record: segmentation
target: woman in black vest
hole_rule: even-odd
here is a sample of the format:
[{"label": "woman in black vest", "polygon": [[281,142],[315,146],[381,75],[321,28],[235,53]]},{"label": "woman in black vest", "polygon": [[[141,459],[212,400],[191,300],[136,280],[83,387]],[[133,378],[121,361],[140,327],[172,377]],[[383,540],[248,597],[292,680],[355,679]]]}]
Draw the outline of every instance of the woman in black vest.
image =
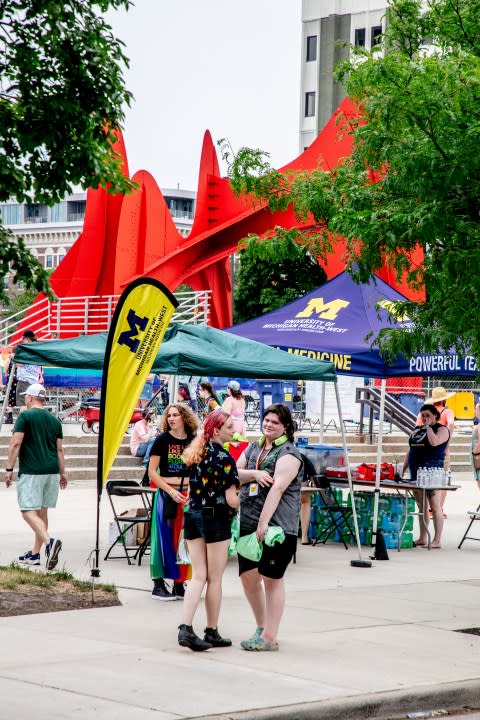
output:
[{"label": "woman in black vest", "polygon": [[237,464],[241,484],[240,501],[240,536],[255,532],[259,541],[263,542],[269,525],[281,527],[285,533],[285,540],[270,547],[264,544],[261,559],[257,563],[238,555],[239,572],[245,593],[256,620],[256,631],[250,639],[241,642],[242,648],[248,651],[278,651],[277,634],[284,608],[285,597],[283,576],[295,553],[298,533],[301,483],[303,478],[301,455],[294,445],[294,426],[290,411],[286,405],[272,404],[265,411],[262,426],[263,434],[259,440],[248,447],[240,458]]}]

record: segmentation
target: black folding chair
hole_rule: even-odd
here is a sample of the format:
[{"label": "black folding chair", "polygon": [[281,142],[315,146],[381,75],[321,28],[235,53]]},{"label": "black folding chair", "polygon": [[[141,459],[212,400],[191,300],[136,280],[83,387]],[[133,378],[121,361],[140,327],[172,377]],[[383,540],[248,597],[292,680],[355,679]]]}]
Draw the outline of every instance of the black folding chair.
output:
[{"label": "black folding chair", "polygon": [[353,514],[352,506],[339,502],[334,490],[330,484],[330,479],[325,476],[323,464],[326,459],[315,447],[299,446],[298,448],[303,459],[305,476],[304,480],[308,480],[316,489],[316,495],[319,500],[318,511],[328,518],[326,523],[322,523],[322,527],[316,527],[316,537],[312,540],[312,545],[323,544],[338,531],[340,538],[344,545],[345,549],[349,549],[346,540],[356,537],[349,521]]},{"label": "black folding chair", "polygon": [[479,541],[480,537],[477,537],[468,535],[471,527],[476,520],[480,520],[480,504],[475,511],[467,511],[467,515],[471,518],[469,523],[457,549],[460,549],[465,540],[474,540]]},{"label": "black folding chair", "polygon": [[323,488],[318,488],[318,495],[320,502],[319,510],[328,516],[328,524],[321,529],[311,544],[313,545],[320,543],[325,544],[337,531],[346,550],[348,548],[346,540],[350,540],[355,537],[354,532],[349,521],[353,514],[352,506],[339,503],[334,491],[330,486]]},{"label": "black folding chair", "polygon": [[[143,541],[140,545],[128,543],[128,535],[133,527],[135,532],[139,523],[151,523],[152,510],[150,489],[144,488],[134,480],[114,480],[106,482],[106,491],[113,513],[113,520],[116,530],[116,536],[108,549],[104,559],[127,559],[129,565],[137,559],[140,566],[150,540],[150,530],[145,535]],[[138,496],[141,500],[141,505],[135,508],[135,514],[131,514],[130,509],[125,511],[117,505],[116,498],[133,498]],[[111,552],[117,547],[124,551],[121,555],[115,555]]]}]

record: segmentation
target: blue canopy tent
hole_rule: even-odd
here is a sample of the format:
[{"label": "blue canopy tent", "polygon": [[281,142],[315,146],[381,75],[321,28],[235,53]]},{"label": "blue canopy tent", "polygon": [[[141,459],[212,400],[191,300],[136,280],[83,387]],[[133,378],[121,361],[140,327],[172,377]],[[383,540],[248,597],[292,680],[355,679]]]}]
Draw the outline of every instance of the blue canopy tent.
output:
[{"label": "blue canopy tent", "polygon": [[412,325],[408,319],[398,320],[391,313],[391,302],[407,300],[404,296],[377,277],[375,284],[356,284],[346,272],[341,274],[310,293],[274,311],[244,323],[228,328],[227,332],[283,349],[292,354],[335,363],[337,374],[376,378],[441,375],[461,375],[476,376],[478,372],[474,356],[459,357],[454,351],[448,354],[421,354],[408,358],[400,356],[391,364],[385,363],[378,350],[370,347],[372,341],[381,329],[391,327],[408,329]]},{"label": "blue canopy tent", "polygon": [[[278,309],[253,320],[228,328],[228,332],[271,345],[293,354],[334,363],[338,374],[382,379],[376,485],[379,490],[386,378],[403,377],[463,375],[476,376],[478,372],[474,356],[459,357],[456,353],[420,354],[410,358],[399,356],[390,364],[385,363],[378,350],[371,348],[371,343],[381,329],[392,327],[408,330],[411,324],[408,318],[396,319],[392,313],[392,302],[407,300],[404,296],[377,277],[375,283],[357,285],[347,273],[342,273],[314,291]],[[373,532],[377,531],[378,505],[378,492],[375,492]]]}]

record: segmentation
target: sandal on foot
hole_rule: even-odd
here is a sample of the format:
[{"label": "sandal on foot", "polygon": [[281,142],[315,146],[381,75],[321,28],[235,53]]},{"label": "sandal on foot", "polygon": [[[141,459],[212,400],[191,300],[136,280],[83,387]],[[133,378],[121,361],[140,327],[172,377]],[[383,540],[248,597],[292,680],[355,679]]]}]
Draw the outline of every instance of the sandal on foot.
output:
[{"label": "sandal on foot", "polygon": [[254,651],[258,652],[265,651],[279,651],[279,645],[276,641],[271,643],[265,640],[260,636],[255,636],[248,640],[239,642],[242,648],[247,651]]}]

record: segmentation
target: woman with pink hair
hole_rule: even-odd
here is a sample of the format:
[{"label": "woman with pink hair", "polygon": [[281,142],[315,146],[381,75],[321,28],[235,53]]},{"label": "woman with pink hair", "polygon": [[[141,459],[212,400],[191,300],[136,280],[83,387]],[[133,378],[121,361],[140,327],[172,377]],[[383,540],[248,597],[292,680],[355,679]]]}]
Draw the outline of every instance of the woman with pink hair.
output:
[{"label": "woman with pink hair", "polygon": [[[226,647],[232,645],[231,640],[220,635],[217,626],[222,596],[222,579],[227,560],[227,553],[231,535],[231,519],[233,511],[239,507],[238,489],[240,484],[235,462],[223,446],[233,438],[233,420],[223,409],[219,408],[208,415],[203,424],[203,430],[185,450],[182,457],[187,466],[191,466],[189,507],[184,519],[184,536],[187,541],[192,568],[192,578],[186,590],[183,611],[183,623],[179,626],[178,643],[195,651],[201,651],[216,647]],[[195,634],[192,625],[205,585],[206,589],[205,602],[207,621],[203,639]]]}]

